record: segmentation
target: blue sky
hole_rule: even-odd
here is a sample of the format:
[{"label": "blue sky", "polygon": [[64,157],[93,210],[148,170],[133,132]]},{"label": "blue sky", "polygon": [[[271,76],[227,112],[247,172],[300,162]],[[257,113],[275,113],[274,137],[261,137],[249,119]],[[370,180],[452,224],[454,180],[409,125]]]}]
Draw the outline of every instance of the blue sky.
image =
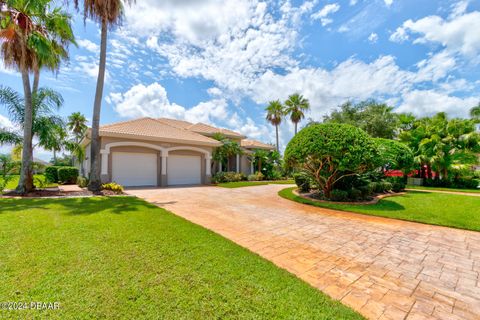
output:
[{"label": "blue sky", "polygon": [[[239,131],[248,136],[266,142],[274,142],[274,130],[264,119],[264,106],[272,99],[285,99],[290,93],[299,92],[310,100],[311,110],[306,117],[319,120],[333,108],[348,100],[357,101],[372,98],[387,102],[401,112],[412,112],[419,116],[445,111],[452,116],[467,116],[468,110],[480,101],[480,31],[480,2],[461,0],[321,0],[299,1],[223,0],[138,0],[134,6],[126,8],[126,18],[122,26],[109,34],[108,68],[101,122],[108,123],[143,116],[180,118],[193,122],[205,122]],[[64,117],[77,110],[91,118],[97,71],[99,32],[96,24],[88,20],[85,26],[81,16],[74,13],[74,24],[78,47],[70,47],[70,62],[63,65],[58,75],[42,73],[41,86],[51,87],[62,93],[66,103],[60,112]],[[0,67],[0,83],[21,90],[21,82],[17,72]],[[293,126],[286,120],[281,126],[281,148],[285,146],[293,134]],[[0,126],[10,126],[6,112],[0,106]],[[50,153],[37,148],[36,156],[49,160]],[[8,147],[3,146],[0,151],[5,152]]]}]

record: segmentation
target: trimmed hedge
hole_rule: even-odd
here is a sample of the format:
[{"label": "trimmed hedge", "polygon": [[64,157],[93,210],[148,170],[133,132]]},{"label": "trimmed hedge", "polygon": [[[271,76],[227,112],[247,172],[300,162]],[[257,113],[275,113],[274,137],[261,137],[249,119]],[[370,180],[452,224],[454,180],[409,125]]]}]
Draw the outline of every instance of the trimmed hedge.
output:
[{"label": "trimmed hedge", "polygon": [[66,184],[75,184],[77,180],[79,174],[79,170],[75,167],[59,167],[57,171],[58,179],[59,183]]},{"label": "trimmed hedge", "polygon": [[229,172],[217,172],[212,178],[212,182],[215,183],[219,183],[236,182],[241,181],[246,179],[245,175],[243,173]]},{"label": "trimmed hedge", "polygon": [[310,181],[309,177],[305,174],[301,173],[295,173],[293,177],[296,185],[297,185],[300,191],[301,192],[305,193],[310,191]]},{"label": "trimmed hedge", "polygon": [[44,173],[46,181],[50,183],[58,183],[59,180],[58,175],[58,169],[62,167],[58,166],[50,166],[45,169],[45,173]]}]

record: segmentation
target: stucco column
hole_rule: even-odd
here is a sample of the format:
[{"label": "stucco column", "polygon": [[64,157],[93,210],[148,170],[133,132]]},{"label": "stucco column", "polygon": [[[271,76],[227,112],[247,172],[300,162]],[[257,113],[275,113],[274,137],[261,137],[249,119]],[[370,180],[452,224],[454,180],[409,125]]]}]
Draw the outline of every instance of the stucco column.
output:
[{"label": "stucco column", "polygon": [[108,168],[109,150],[106,150],[104,149],[100,151],[101,155],[101,181],[102,183],[109,182],[108,171],[109,171]]},{"label": "stucco column", "polygon": [[206,156],[205,159],[206,160],[205,163],[205,184],[210,184],[211,182],[211,158],[210,156]]},{"label": "stucco column", "polygon": [[162,151],[161,156],[162,161],[161,166],[161,185],[162,187],[166,187],[168,185],[167,176],[167,165],[168,155],[168,151]]},{"label": "stucco column", "polygon": [[219,172],[222,172],[222,163],[223,162],[219,161]]},{"label": "stucco column", "polygon": [[254,164],[253,160],[254,159],[250,160],[250,174],[254,174]]},{"label": "stucco column", "polygon": [[236,172],[239,173],[240,171],[240,156],[238,153],[236,156]]}]

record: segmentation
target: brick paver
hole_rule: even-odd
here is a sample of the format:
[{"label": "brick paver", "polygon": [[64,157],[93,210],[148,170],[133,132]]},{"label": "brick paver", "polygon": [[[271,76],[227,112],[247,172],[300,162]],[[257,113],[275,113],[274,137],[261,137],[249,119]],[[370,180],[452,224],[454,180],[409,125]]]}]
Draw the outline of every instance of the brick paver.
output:
[{"label": "brick paver", "polygon": [[280,198],[276,193],[286,185],[267,185],[234,189],[205,187],[130,190],[129,192],[222,235],[260,255],[301,278],[334,298],[342,301],[370,319],[480,319],[480,233],[318,208],[300,204]]}]

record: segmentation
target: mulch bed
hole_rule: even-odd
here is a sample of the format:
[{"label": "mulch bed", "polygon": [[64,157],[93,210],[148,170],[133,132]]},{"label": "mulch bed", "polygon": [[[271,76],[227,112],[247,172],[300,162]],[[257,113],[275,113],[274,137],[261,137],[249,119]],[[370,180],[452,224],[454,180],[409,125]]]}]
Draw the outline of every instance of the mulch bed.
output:
[{"label": "mulch bed", "polygon": [[294,194],[303,198],[316,202],[336,204],[362,205],[369,205],[378,203],[378,201],[384,198],[395,196],[403,195],[406,193],[405,192],[378,194],[372,196],[372,199],[364,201],[353,201],[349,202],[331,201],[320,199],[319,199],[317,194],[312,192],[306,193],[300,193],[297,188],[297,190],[293,190]]},{"label": "mulch bed", "polygon": [[86,189],[82,189],[81,191],[63,191],[57,188],[46,188],[48,189],[35,190],[29,193],[21,195],[13,191],[8,192],[1,196],[0,197],[9,198],[43,198],[48,197],[52,198],[69,197],[80,197],[103,196],[113,196],[122,195],[109,190],[103,190],[99,192],[94,193]]}]

